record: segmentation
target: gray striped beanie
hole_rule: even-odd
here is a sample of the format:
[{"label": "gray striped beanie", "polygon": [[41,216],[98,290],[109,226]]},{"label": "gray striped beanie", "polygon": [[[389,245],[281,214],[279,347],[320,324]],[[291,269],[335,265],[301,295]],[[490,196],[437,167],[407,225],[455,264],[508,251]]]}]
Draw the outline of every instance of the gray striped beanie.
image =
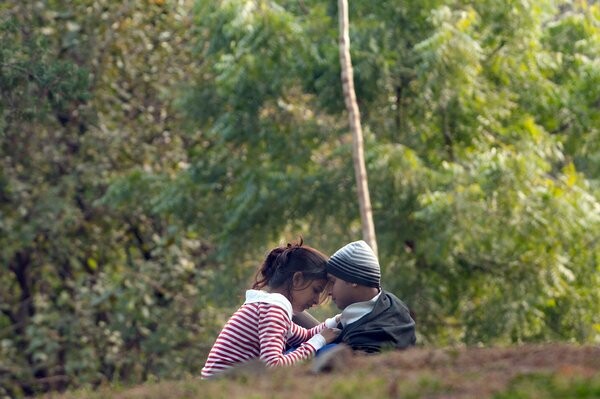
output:
[{"label": "gray striped beanie", "polygon": [[327,272],[341,279],[349,282],[371,287],[380,287],[380,266],[376,256],[372,250],[365,241],[360,240],[348,244],[341,248],[332,255],[328,261],[326,266]]}]

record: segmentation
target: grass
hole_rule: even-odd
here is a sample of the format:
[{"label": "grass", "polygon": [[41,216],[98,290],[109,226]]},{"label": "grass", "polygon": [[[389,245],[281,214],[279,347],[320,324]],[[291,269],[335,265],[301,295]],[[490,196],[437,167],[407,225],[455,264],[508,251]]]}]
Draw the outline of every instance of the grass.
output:
[{"label": "grass", "polygon": [[600,375],[595,378],[584,378],[572,376],[566,377],[561,375],[543,374],[520,375],[512,381],[506,391],[496,394],[493,399],[535,399],[539,398],[552,399],[596,399],[600,398]]},{"label": "grass", "polygon": [[152,382],[132,387],[103,387],[95,391],[81,390],[45,396],[54,399],[103,399],[107,398],[126,399],[193,399],[268,398],[303,399],[365,398],[414,399],[424,398],[553,399],[579,399],[600,398],[600,347],[554,344],[543,346],[538,345],[518,346],[503,348],[463,348],[431,349],[417,348],[400,352],[390,352],[375,356],[354,356],[331,373],[314,375],[311,371],[309,363],[287,368],[261,370],[247,369],[226,378],[207,381],[191,378],[175,381]]}]

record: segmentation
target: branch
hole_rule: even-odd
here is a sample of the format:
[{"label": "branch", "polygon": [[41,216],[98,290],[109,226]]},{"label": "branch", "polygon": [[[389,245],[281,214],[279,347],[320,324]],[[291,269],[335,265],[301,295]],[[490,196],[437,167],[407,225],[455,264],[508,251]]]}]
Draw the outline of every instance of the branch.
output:
[{"label": "branch", "polygon": [[128,220],[129,226],[130,226],[128,230],[134,237],[137,244],[138,249],[141,251],[143,256],[145,260],[152,260],[151,250],[145,249],[145,242],[143,237],[139,229],[135,224]]},{"label": "branch", "polygon": [[14,63],[0,63],[0,67],[4,67],[15,70],[22,73],[24,75],[34,80],[39,84],[43,86],[44,86],[38,76],[32,73],[18,64]]}]

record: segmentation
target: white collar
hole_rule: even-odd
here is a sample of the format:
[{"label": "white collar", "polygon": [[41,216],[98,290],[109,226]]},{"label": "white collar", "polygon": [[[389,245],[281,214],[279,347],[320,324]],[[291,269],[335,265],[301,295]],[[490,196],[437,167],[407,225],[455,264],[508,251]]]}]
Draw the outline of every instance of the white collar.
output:
[{"label": "white collar", "polygon": [[353,323],[368,314],[372,311],[377,301],[381,294],[381,290],[378,294],[368,301],[358,302],[352,304],[347,306],[342,312],[340,321],[345,328],[349,324]]},{"label": "white collar", "polygon": [[281,294],[277,293],[270,293],[265,291],[252,289],[246,291],[246,299],[244,304],[251,303],[255,303],[259,302],[272,304],[282,308],[288,313],[290,320],[291,320],[293,314],[293,310],[292,305],[286,297]]}]

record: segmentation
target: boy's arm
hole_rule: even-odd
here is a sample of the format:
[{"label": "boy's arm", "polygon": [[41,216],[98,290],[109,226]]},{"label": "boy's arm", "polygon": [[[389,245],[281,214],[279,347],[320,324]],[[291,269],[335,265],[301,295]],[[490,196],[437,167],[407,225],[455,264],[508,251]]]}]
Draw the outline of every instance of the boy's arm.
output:
[{"label": "boy's arm", "polygon": [[293,316],[292,321],[298,325],[303,327],[307,329],[310,329],[320,324],[319,321],[307,312],[303,310],[303,312]]}]

